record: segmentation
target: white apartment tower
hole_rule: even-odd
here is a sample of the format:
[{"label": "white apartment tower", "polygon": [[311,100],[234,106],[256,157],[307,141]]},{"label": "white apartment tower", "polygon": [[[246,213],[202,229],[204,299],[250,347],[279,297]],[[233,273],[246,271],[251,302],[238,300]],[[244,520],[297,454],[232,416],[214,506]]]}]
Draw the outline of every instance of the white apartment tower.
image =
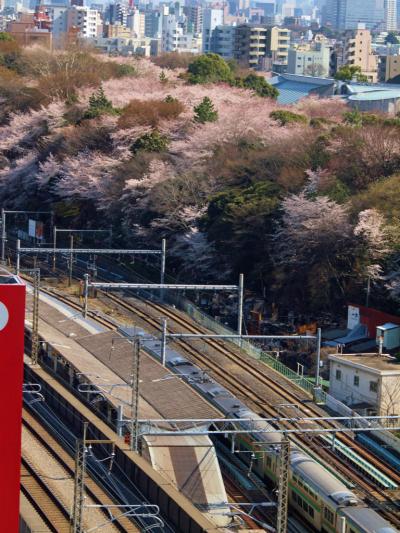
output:
[{"label": "white apartment tower", "polygon": [[397,1],[395,0],[385,0],[385,29],[388,31],[396,31],[397,29]]},{"label": "white apartment tower", "polygon": [[80,36],[84,38],[93,38],[97,37],[101,29],[102,23],[101,16],[98,11],[82,6],[72,6],[68,8],[68,24],[67,22],[68,30],[74,28],[78,28]]}]

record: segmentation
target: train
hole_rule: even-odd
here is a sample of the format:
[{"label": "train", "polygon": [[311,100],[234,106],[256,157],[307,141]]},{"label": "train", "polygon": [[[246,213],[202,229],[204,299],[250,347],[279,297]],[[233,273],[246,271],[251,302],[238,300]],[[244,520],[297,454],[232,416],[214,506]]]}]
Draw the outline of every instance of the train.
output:
[{"label": "train", "polygon": [[[289,481],[289,501],[291,508],[316,530],[322,533],[400,533],[391,524],[363,502],[339,479],[295,444],[291,441],[290,452]],[[234,396],[225,388],[212,379],[198,379],[203,373],[191,362],[184,357],[176,355],[168,359],[168,366],[172,367],[175,373],[187,376],[190,383],[228,418],[239,418],[248,433],[236,434],[232,445],[232,434],[223,434],[219,437],[226,446],[238,452],[238,456],[247,463],[252,462],[252,471],[267,485],[276,485],[279,472],[280,443],[283,435],[260,416],[248,408],[244,403]],[[265,432],[252,433],[253,429],[264,430]],[[268,448],[268,453],[259,453]],[[242,420],[249,420],[248,424]]]},{"label": "train", "polygon": [[[373,510],[365,505],[347,486],[292,442],[290,448],[289,487],[289,502],[293,509],[318,531],[325,533],[395,533],[399,531]],[[247,424],[256,430],[268,430],[264,433],[252,433],[235,436],[234,449],[244,458],[249,457],[249,453],[240,454],[240,452],[251,452],[252,460],[252,471],[267,483],[276,483],[279,473],[280,443],[282,439],[282,434],[275,431],[273,427],[258,415],[250,410],[242,409],[234,413],[236,418],[252,420]],[[261,450],[268,451],[264,454]],[[241,422],[246,426],[247,422]]]}]

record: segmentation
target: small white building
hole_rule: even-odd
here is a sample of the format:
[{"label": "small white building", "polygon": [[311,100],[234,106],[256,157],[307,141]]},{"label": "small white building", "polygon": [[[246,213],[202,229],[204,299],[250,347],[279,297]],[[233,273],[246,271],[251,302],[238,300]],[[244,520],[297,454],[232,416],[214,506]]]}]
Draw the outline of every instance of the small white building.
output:
[{"label": "small white building", "polygon": [[288,63],[287,72],[290,74],[314,76],[315,77],[325,77],[329,76],[330,56],[330,50],[328,44],[324,42],[318,42],[311,45],[308,43],[301,45],[296,48],[290,48],[288,52]]},{"label": "small white building", "polygon": [[329,392],[332,396],[361,414],[394,415],[400,414],[400,363],[395,359],[388,356],[375,354],[334,354],[328,356],[330,363],[330,385]]}]

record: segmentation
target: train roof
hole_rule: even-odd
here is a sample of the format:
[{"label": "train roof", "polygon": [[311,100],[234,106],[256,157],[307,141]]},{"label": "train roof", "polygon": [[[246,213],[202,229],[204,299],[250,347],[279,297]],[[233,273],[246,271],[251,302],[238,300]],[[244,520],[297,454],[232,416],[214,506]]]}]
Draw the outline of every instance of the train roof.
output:
[{"label": "train roof", "polygon": [[313,459],[302,452],[297,450],[291,453],[291,463],[294,473],[299,475],[311,484],[311,485],[319,494],[329,498],[338,505],[353,505],[359,503],[355,496],[345,485],[329,472],[324,469],[321,473],[322,466]]},{"label": "train roof", "polygon": [[342,513],[350,525],[352,524],[358,527],[365,533],[398,533],[398,530],[393,527],[389,522],[384,519],[372,509],[365,507],[353,507],[342,509]]}]

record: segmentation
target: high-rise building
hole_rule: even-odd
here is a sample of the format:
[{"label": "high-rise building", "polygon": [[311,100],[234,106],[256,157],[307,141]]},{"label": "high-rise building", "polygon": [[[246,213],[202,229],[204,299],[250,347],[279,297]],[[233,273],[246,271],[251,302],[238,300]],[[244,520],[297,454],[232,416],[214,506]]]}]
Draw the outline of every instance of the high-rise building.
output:
[{"label": "high-rise building", "polygon": [[194,5],[189,7],[188,21],[189,31],[197,35],[202,34],[203,22],[203,9],[201,5]]},{"label": "high-rise building", "polygon": [[385,25],[385,0],[327,0],[324,22],[339,30],[357,29],[359,23],[365,24],[367,29],[382,29]]},{"label": "high-rise building", "polygon": [[160,38],[162,34],[162,23],[163,17],[161,12],[157,10],[147,10],[145,13],[145,36],[153,38]]},{"label": "high-rise building", "polygon": [[224,19],[224,13],[222,9],[206,8],[203,12],[203,23],[202,42],[203,52],[206,53],[211,51],[211,44],[214,37],[214,31],[217,26],[223,25]]},{"label": "high-rise building", "polygon": [[397,27],[397,0],[385,0],[385,29],[388,31],[396,31]]}]

